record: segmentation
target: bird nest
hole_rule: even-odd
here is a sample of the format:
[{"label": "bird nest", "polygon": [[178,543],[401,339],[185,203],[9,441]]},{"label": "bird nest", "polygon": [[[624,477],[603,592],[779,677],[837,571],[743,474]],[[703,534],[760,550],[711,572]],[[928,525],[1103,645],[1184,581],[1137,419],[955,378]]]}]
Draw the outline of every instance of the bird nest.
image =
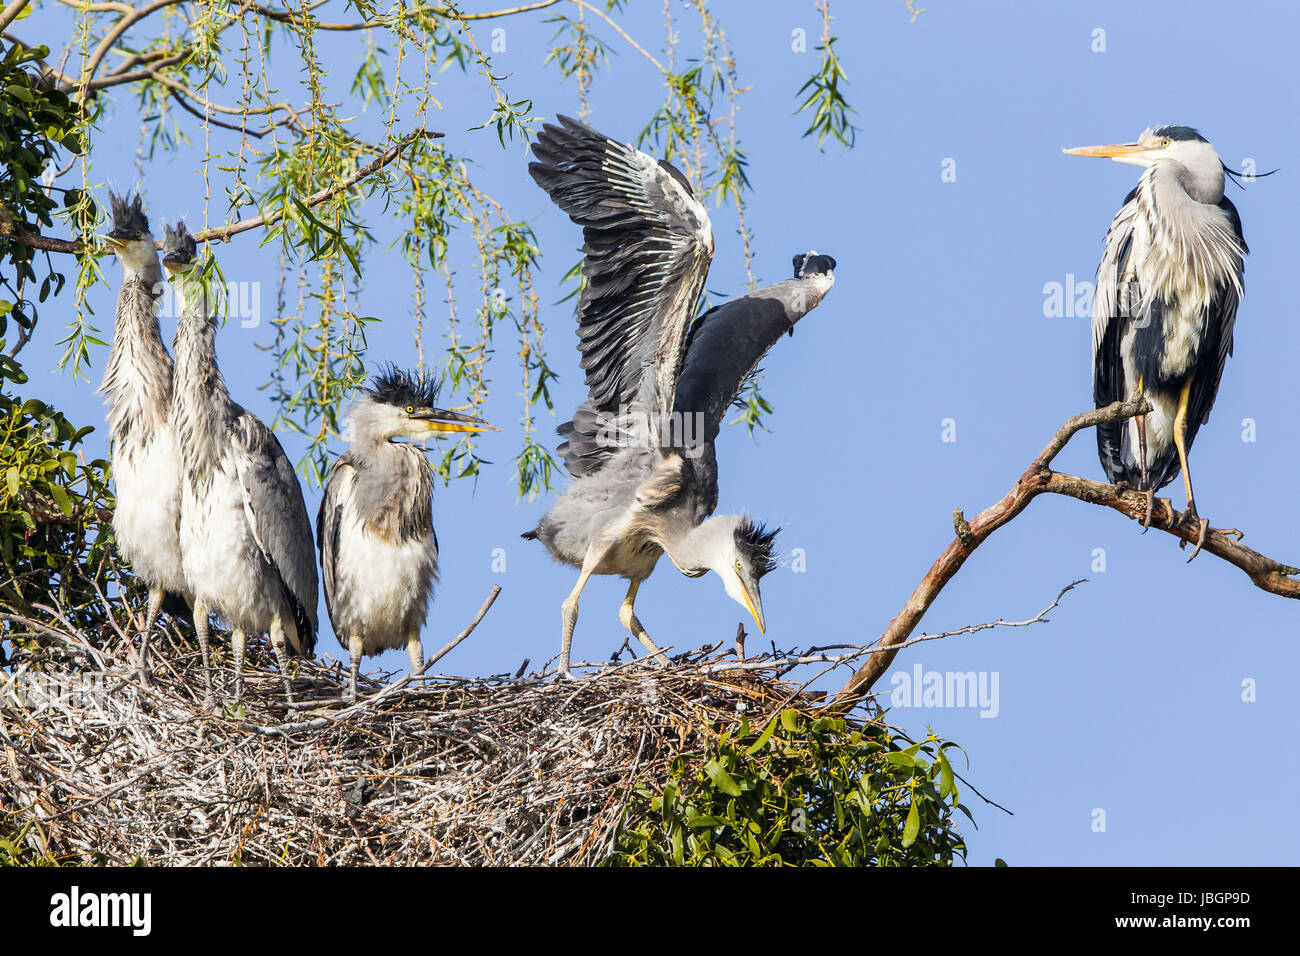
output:
[{"label": "bird nest", "polygon": [[804,696],[757,660],[730,671],[716,648],[682,656],[665,669],[637,660],[591,667],[576,681],[504,676],[484,679],[409,676],[391,684],[367,679],[359,703],[343,700],[341,665],[316,659],[294,662],[295,710],[288,710],[274,660],[261,646],[250,648],[245,694],[237,706],[230,696],[228,664],[218,673],[218,707],[203,709],[201,665],[192,646],[173,630],[152,655],[153,676],[147,686],[131,674],[134,650],[84,647],[74,670],[16,657],[8,673],[0,671],[0,834],[38,858],[123,865],[141,861],[153,865],[596,864],[609,856],[633,788],[664,781],[674,756],[705,753],[711,737],[744,715],[758,721]]}]

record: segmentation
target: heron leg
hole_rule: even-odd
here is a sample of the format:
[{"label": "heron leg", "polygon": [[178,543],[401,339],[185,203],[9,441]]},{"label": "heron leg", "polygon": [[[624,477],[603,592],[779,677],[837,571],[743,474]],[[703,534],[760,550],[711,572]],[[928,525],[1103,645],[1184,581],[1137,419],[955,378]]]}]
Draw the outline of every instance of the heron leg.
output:
[{"label": "heron leg", "polygon": [[147,686],[149,682],[148,656],[152,632],[158,618],[165,591],[159,585],[149,588],[146,623],[143,632],[138,667],[139,676],[142,683]]},{"label": "heron leg", "polygon": [[231,633],[235,675],[235,697],[237,702],[242,698],[246,642],[246,633],[242,628],[234,627]]},{"label": "heron leg", "polygon": [[562,605],[562,635],[561,650],[558,673],[561,678],[567,679],[572,677],[570,669],[572,635],[575,627],[578,614],[579,597],[589,578],[594,571],[603,555],[603,551],[592,551],[587,554],[577,583]]},{"label": "heron leg", "polygon": [[285,686],[285,694],[287,706],[291,709],[295,707],[289,671],[289,657],[286,644],[286,638],[283,621],[280,615],[276,614],[272,619],[270,635],[272,645],[279,665],[281,669]]},{"label": "heron leg", "polygon": [[418,676],[424,672],[424,658],[422,645],[418,630],[412,632],[409,637],[407,647],[413,674]]},{"label": "heron leg", "polygon": [[651,639],[634,612],[634,602],[641,582],[637,580],[632,580],[629,585],[628,591],[619,611],[619,618],[623,626],[645,646],[650,653],[655,656],[659,663],[665,666],[669,665],[669,660],[662,650]]},{"label": "heron leg", "polygon": [[354,633],[349,636],[348,645],[350,660],[349,687],[349,697],[352,702],[357,701],[357,684],[363,652],[363,640],[361,634]]},{"label": "heron leg", "polygon": [[[1209,521],[1199,516],[1196,509],[1187,456],[1186,439],[1187,412],[1191,386],[1193,379],[1189,378],[1181,390],[1174,425],[1174,438],[1180,461],[1184,481],[1187,504],[1185,515],[1199,522],[1197,542],[1188,560],[1188,564],[1200,553],[1208,537]],[[1185,547],[1187,541],[1180,541],[1180,549]]]},{"label": "heron leg", "polygon": [[209,634],[209,619],[207,603],[196,595],[193,606],[194,625],[199,644],[204,674],[205,692],[203,705],[205,709],[212,709],[214,705],[214,698],[212,672],[210,657]]}]

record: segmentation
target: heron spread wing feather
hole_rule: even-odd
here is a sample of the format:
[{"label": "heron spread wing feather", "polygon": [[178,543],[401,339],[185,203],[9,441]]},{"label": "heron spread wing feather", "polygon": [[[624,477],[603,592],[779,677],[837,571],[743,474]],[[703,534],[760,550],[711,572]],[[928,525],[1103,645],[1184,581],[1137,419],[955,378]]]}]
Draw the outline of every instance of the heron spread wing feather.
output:
[{"label": "heron spread wing feather", "polygon": [[770,286],[718,306],[703,314],[692,327],[684,366],[677,384],[673,423],[685,430],[694,429],[697,421],[703,428],[703,439],[710,442],[717,437],[725,416],[750,376],[770,349],[815,302],[803,307],[804,280],[791,279]]},{"label": "heron spread wing feather", "polygon": [[317,624],[316,615],[317,576],[310,537],[310,524],[301,490],[292,466],[276,437],[257,417],[243,410],[232,423],[231,434],[239,480],[244,495],[243,506],[252,534],[270,568],[280,579],[285,599],[293,611],[297,633],[297,648],[300,653],[310,651],[315,645]]},{"label": "heron spread wing feather", "polygon": [[596,435],[614,416],[637,415],[648,424],[653,440],[672,409],[687,337],[712,259],[713,241],[710,219],[681,173],[666,161],[657,161],[629,145],[621,144],[570,118],[559,116],[559,125],[546,124],[533,147],[537,160],[528,167],[533,178],[584,232],[583,290],[578,303],[579,350],[589,392],[587,401],[561,431],[569,440],[561,451],[571,472],[582,475],[598,470],[612,449]]}]

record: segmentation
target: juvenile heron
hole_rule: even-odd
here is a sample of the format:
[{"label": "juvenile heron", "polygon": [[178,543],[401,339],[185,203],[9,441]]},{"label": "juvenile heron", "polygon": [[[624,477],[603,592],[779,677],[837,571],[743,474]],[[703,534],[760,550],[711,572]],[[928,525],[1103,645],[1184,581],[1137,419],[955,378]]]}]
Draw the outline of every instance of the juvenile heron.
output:
[{"label": "juvenile heron", "polygon": [[1147,168],[1109,227],[1098,273],[1093,312],[1094,399],[1097,407],[1144,396],[1154,409],[1149,414],[1097,427],[1099,457],[1109,480],[1147,492],[1147,510],[1142,527],[1150,527],[1155,492],[1183,474],[1188,516],[1200,522],[1198,540],[1188,562],[1199,553],[1208,536],[1209,522],[1197,514],[1187,456],[1201,425],[1209,419],[1226,361],[1233,349],[1233,327],[1243,287],[1244,257],[1248,252],[1237,209],[1225,195],[1225,174],[1231,174],[1207,139],[1186,126],[1164,126],[1144,131],[1135,143],[1067,149],[1067,155],[1102,157]]},{"label": "juvenile heron", "polygon": [[327,608],[335,633],[350,655],[349,693],[354,701],[361,658],[406,645],[414,672],[424,667],[420,635],[438,569],[438,543],[432,517],[433,470],[420,447],[397,439],[420,442],[439,434],[480,432],[491,426],[479,419],[436,407],[437,391],[433,380],[391,368],[379,375],[347,415],[350,449],[334,462],[327,477],[316,526]]},{"label": "juvenile heron", "polygon": [[112,522],[119,550],[137,576],[149,586],[148,608],[140,655],[140,672],[146,676],[149,636],[161,607],[174,615],[182,612],[188,591],[181,569],[178,527],[180,476],[170,420],[172,400],[173,362],[162,341],[158,317],[163,286],[162,271],[139,194],[128,200],[109,192],[113,227],[107,238],[123,269],[123,280],[118,294],[113,341],[100,391],[107,397],[116,502]]},{"label": "juvenile heron", "polygon": [[180,544],[184,577],[193,596],[194,619],[204,663],[207,701],[212,701],[212,677],[209,654],[208,613],[213,612],[231,624],[237,698],[242,694],[246,634],[268,632],[282,672],[288,704],[294,704],[288,667],[289,649],[306,654],[315,646],[318,584],[311,528],[298,479],[275,435],[255,416],[230,399],[214,353],[217,318],[205,280],[192,267],[197,246],[183,223],[165,231],[163,263],[172,275],[180,310],[174,348],[176,360],[172,420],[181,462]]},{"label": "juvenile heron", "polygon": [[526,538],[540,539],[555,559],[581,569],[577,584],[563,604],[560,673],[567,676],[580,595],[591,574],[621,575],[630,581],[619,620],[651,653],[665,659],[633,612],[638,588],[664,553],[683,574],[694,578],[714,570],[730,596],[750,610],[761,632],[765,626],[759,581],[772,567],[775,534],[744,515],[713,516],[719,498],[714,444],[724,415],[767,350],[822,299],[833,284],[834,259],[812,253],[795,257],[795,276],[694,316],[715,247],[708,215],[679,170],[563,116],[559,125],[546,124],[534,147],[533,178],[584,232],[583,290],[578,303],[580,366],[585,369],[588,399],[558,431],[567,439],[558,449],[575,480]]}]

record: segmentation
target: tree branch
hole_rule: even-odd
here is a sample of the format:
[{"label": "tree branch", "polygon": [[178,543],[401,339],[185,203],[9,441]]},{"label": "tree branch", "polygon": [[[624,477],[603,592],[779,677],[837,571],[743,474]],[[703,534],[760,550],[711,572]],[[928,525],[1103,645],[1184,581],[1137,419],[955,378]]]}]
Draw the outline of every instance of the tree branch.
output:
[{"label": "tree branch", "polygon": [[[442,137],[444,133],[427,130],[418,130],[400,140],[375,159],[338,183],[312,194],[303,202],[309,207],[315,206],[350,188],[392,162],[412,143],[421,139]],[[0,238],[9,238],[25,246],[46,251],[77,254],[87,250],[86,244],[80,241],[52,238],[29,232],[16,224],[6,209],[0,206]],[[274,225],[283,218],[282,214],[274,213],[240,220],[225,226],[204,230],[194,234],[196,242],[227,241],[236,235],[261,227]],[[155,247],[161,248],[161,240],[155,240]]]},{"label": "tree branch", "polygon": [[0,13],[0,31],[7,29],[10,24],[16,19],[28,5],[31,0],[11,0]]},{"label": "tree branch", "polygon": [[[1146,494],[1051,470],[1050,463],[1078,431],[1103,423],[1121,421],[1152,410],[1148,402],[1142,399],[1116,404],[1075,416],[1065,423],[1005,496],[968,523],[959,509],[953,516],[957,536],[936,560],[900,612],[893,618],[876,645],[883,652],[871,654],[833,701],[833,708],[844,711],[862,699],[891,663],[940,593],[969,557],[994,531],[1013,520],[1040,494],[1051,493],[1110,508],[1138,521],[1146,514]],[[1300,568],[1282,564],[1245,546],[1229,534],[1211,529],[1203,550],[1241,569],[1257,587],[1280,596],[1300,599]],[[1168,499],[1158,499],[1151,526],[1195,545],[1200,524],[1175,510]]]}]

